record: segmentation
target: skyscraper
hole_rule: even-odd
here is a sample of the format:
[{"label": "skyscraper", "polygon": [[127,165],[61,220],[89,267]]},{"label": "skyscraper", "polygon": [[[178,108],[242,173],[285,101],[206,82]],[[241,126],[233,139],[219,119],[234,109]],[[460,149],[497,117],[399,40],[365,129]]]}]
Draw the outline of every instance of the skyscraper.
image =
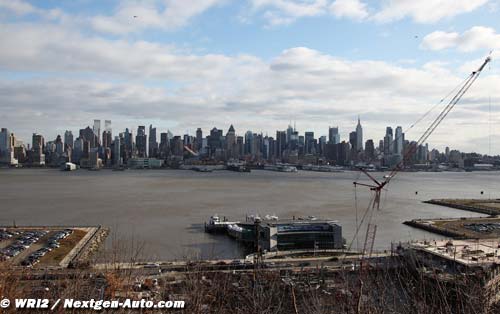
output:
[{"label": "skyscraper", "polygon": [[196,150],[200,152],[202,148],[203,142],[203,132],[201,128],[198,128],[196,131]]},{"label": "skyscraper", "polygon": [[340,137],[338,127],[329,127],[329,132],[328,143],[331,144],[339,144],[340,142]]},{"label": "skyscraper", "polygon": [[226,150],[227,158],[236,158],[238,157],[238,153],[236,149],[236,136],[234,126],[231,124],[226,135]]},{"label": "skyscraper", "polygon": [[94,148],[98,146],[98,140],[99,136],[95,134],[93,130],[88,127],[84,129],[80,129],[79,136],[80,138],[89,143],[89,147],[91,148]]},{"label": "skyscraper", "polygon": [[360,152],[363,151],[363,132],[362,127],[360,123],[360,119],[358,115],[358,123],[356,127],[356,152]]},{"label": "skyscraper", "polygon": [[107,148],[111,147],[112,141],[112,134],[110,130],[104,130],[102,136],[102,147]]},{"label": "skyscraper", "polygon": [[0,134],[0,157],[7,153],[8,152],[11,145],[10,141],[11,135],[8,129],[4,128],[2,128]]},{"label": "skyscraper", "polygon": [[97,142],[95,146],[92,147],[94,147],[99,146],[100,142],[100,136],[101,124],[100,120],[96,119],[97,120],[94,120],[93,128],[93,132],[94,134],[97,138]]},{"label": "skyscraper", "polygon": [[365,156],[368,161],[370,161],[374,159],[375,157],[375,148],[374,141],[371,139],[370,139],[366,141],[365,146]]},{"label": "skyscraper", "polygon": [[275,157],[278,159],[282,159],[286,148],[286,131],[277,131],[276,134],[276,144],[275,146],[276,150]]},{"label": "skyscraper", "polygon": [[136,140],[137,156],[142,158],[146,158],[147,156],[147,136],[145,132],[145,126],[139,126],[137,131]]},{"label": "skyscraper", "polygon": [[56,147],[55,148],[57,154],[61,155],[64,151],[64,144],[60,135],[57,135],[57,137],[54,144],[55,144]]},{"label": "skyscraper", "polygon": [[153,128],[151,124],[149,127],[149,157],[152,158],[156,158],[158,154],[158,146],[156,128]]},{"label": "skyscraper", "polygon": [[159,151],[160,158],[164,159],[168,157],[170,152],[170,141],[169,134],[164,132],[160,134],[160,138]]},{"label": "skyscraper", "polygon": [[68,148],[73,149],[74,140],[73,136],[72,131],[68,130],[66,130],[64,134],[64,150],[67,151],[68,151]]},{"label": "skyscraper", "polygon": [[254,153],[253,136],[253,132],[249,130],[245,134],[245,155],[253,155]]},{"label": "skyscraper", "polygon": [[121,164],[121,154],[120,150],[121,146],[121,141],[119,136],[115,136],[114,142],[113,145],[113,164],[116,166],[120,166]]},{"label": "skyscraper", "polygon": [[112,132],[111,121],[112,120],[105,120],[105,131],[107,131]]},{"label": "skyscraper", "polygon": [[43,136],[39,134],[35,133],[33,133],[32,140],[31,161],[33,165],[44,165],[45,163],[45,156],[43,153],[45,146],[45,141]]},{"label": "skyscraper", "polygon": [[305,154],[315,154],[315,145],[314,136],[314,132],[305,132],[305,139],[304,137],[305,143],[304,142],[305,147]]},{"label": "skyscraper", "polygon": [[402,127],[401,126],[397,126],[395,131],[394,146],[394,154],[399,155],[397,156],[402,156],[403,152],[403,140],[404,140],[403,136]]},{"label": "skyscraper", "polygon": [[387,155],[393,154],[394,147],[393,142],[393,131],[391,127],[387,127],[386,130],[386,134],[384,138],[384,154]]}]

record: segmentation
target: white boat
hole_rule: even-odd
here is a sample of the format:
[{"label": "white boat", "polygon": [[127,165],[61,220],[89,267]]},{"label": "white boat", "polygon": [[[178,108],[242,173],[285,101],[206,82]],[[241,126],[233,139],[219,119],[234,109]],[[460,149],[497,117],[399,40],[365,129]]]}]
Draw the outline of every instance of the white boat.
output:
[{"label": "white boat", "polygon": [[240,222],[231,222],[226,220],[225,218],[221,220],[219,216],[216,214],[212,216],[211,216],[209,220],[205,225],[205,231],[211,233],[211,232],[215,233],[220,232],[226,232],[229,225],[235,225]]}]

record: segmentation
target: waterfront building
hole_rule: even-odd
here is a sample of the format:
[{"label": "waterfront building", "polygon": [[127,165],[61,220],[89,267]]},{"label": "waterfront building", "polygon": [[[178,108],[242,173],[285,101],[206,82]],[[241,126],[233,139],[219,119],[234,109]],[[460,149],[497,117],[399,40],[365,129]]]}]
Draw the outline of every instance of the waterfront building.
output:
[{"label": "waterfront building", "polygon": [[295,250],[305,249],[309,250],[320,249],[342,249],[344,245],[344,240],[342,237],[342,227],[336,221],[324,220],[264,220],[259,224],[260,240],[260,246],[263,250],[272,251]]},{"label": "waterfront building", "polygon": [[0,132],[0,163],[9,165],[10,166],[14,166],[18,164],[18,160],[14,156],[15,137],[13,133],[9,132],[9,130],[3,127]]}]

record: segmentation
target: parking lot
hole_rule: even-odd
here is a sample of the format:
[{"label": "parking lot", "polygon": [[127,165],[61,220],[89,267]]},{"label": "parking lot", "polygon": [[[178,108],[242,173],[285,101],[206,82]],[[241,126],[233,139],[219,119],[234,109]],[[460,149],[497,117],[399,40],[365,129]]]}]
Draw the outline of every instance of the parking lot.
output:
[{"label": "parking lot", "polygon": [[32,267],[43,266],[58,266],[59,262],[64,258],[85,235],[86,231],[80,229],[68,228],[0,228],[0,261],[8,264],[12,266]]}]

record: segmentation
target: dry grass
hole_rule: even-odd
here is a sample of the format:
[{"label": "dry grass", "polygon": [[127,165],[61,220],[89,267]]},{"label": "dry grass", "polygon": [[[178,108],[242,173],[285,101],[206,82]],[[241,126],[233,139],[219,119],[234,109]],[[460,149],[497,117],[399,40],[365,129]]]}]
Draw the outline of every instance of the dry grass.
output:
[{"label": "dry grass", "polygon": [[40,259],[40,265],[44,265],[57,266],[64,258],[83,238],[87,233],[86,231],[78,229],[73,229],[73,231],[68,237],[63,239],[59,241],[60,247],[55,249],[48,253]]}]

